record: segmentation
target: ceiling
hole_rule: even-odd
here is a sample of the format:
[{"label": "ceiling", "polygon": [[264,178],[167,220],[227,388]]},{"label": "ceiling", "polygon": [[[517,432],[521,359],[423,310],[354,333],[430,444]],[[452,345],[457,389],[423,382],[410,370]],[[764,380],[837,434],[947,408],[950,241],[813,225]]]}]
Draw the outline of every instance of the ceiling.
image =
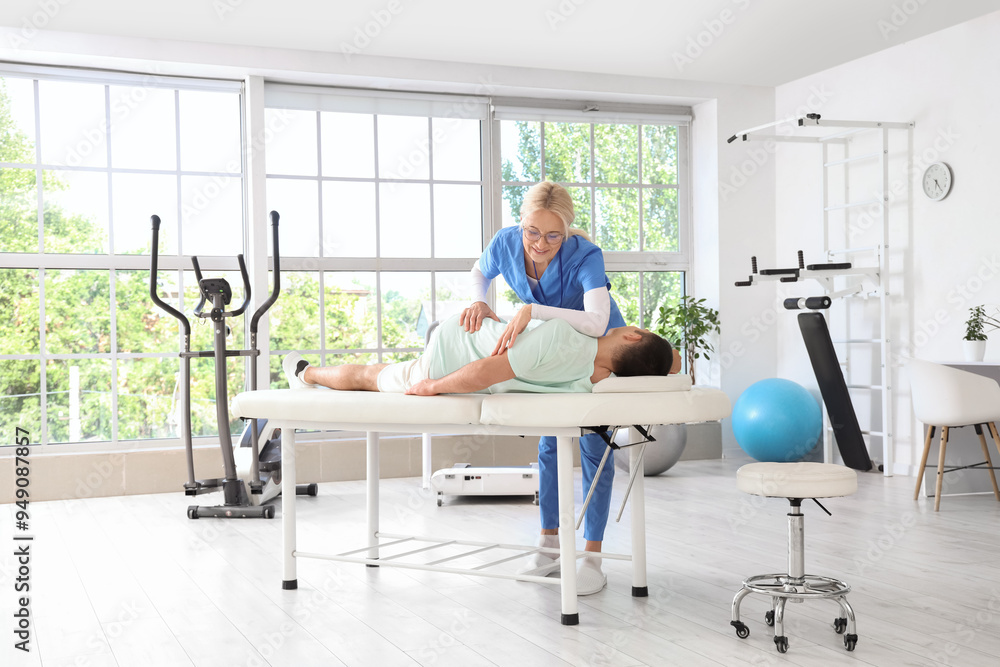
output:
[{"label": "ceiling", "polygon": [[369,55],[412,59],[539,68],[753,85],[776,86],[1000,9],[1000,0],[965,0],[945,3],[926,0],[729,0],[507,0],[501,4],[470,0],[250,0],[173,0],[155,3],[133,0],[4,0],[0,9],[0,25],[15,29],[0,36],[0,47],[12,46],[13,35],[30,36],[35,28],[68,32],[344,53],[347,64]]}]

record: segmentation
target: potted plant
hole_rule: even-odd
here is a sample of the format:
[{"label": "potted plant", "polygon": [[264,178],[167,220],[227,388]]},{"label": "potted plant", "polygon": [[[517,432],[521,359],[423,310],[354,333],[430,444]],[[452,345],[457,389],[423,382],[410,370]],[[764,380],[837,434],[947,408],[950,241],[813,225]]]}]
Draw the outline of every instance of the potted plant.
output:
[{"label": "potted plant", "polygon": [[[659,319],[653,331],[685,351],[688,371],[694,383],[694,360],[703,357],[709,359],[708,352],[715,351],[708,336],[719,331],[718,311],[705,306],[705,299],[694,299],[684,295],[676,305],[664,305],[659,308]],[[687,442],[687,427],[683,424],[651,425],[651,434],[656,440],[647,444],[644,459],[644,474],[648,476],[658,475],[669,469],[680,459]],[[617,457],[623,466],[627,466],[626,457]],[[634,442],[638,436],[631,434],[625,437],[635,436],[629,441]]]},{"label": "potted plant", "polygon": [[709,336],[720,333],[719,312],[705,305],[706,299],[695,299],[684,294],[676,305],[664,305],[659,308],[659,320],[653,331],[685,351],[687,369],[695,383],[694,360],[701,358],[710,359],[709,352],[715,352]]},{"label": "potted plant", "polygon": [[1000,322],[987,314],[983,304],[969,308],[970,315],[966,322],[966,331],[964,337],[964,355],[966,361],[982,361],[985,355],[985,349],[987,338],[989,332],[1000,328]]}]

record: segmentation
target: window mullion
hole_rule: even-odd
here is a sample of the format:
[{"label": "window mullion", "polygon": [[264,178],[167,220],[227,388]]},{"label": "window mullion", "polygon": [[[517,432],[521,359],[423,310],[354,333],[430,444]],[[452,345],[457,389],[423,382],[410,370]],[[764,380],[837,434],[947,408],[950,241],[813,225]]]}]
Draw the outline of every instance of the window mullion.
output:
[{"label": "window mullion", "polygon": [[108,273],[109,280],[110,306],[110,348],[111,412],[112,417],[111,422],[111,445],[118,445],[118,419],[114,417],[119,414],[118,379],[118,367],[117,310],[116,305],[117,301],[116,280],[118,274],[113,267]]}]

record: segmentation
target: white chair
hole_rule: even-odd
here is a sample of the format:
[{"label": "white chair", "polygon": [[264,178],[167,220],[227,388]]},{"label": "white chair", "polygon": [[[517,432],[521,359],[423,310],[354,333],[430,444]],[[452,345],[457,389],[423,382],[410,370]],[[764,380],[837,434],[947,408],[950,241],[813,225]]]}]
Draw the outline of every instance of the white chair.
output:
[{"label": "white chair", "polygon": [[[935,429],[941,428],[935,495],[935,511],[939,510],[944,473],[969,468],[986,466],[989,471],[995,497],[1000,502],[1000,495],[983,429],[986,425],[1000,452],[1000,440],[995,423],[1000,419],[1000,385],[993,379],[939,364],[913,359],[906,364],[910,379],[912,403],[915,417],[927,427],[914,498],[918,498]],[[945,457],[950,429],[973,425],[978,436],[986,460],[972,465],[945,469]]]}]

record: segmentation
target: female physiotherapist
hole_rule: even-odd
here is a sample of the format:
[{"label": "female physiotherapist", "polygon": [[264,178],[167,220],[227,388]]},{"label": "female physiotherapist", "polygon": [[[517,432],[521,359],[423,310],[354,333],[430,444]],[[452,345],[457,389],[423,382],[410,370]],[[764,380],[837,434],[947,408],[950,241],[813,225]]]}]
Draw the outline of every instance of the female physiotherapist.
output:
[{"label": "female physiotherapist", "polygon": [[[524,303],[507,325],[494,354],[512,345],[531,319],[563,319],[580,332],[597,337],[614,327],[626,325],[609,291],[610,284],[606,275],[602,251],[590,241],[585,232],[570,227],[575,217],[572,199],[566,189],[552,182],[542,182],[527,190],[522,206],[520,226],[503,228],[497,233],[472,269],[475,294],[473,304],[462,312],[461,321],[467,331],[478,331],[484,318],[499,319],[486,303],[486,292],[493,278],[500,274]],[[558,548],[558,508],[555,437],[545,436],[540,439],[538,459],[540,484],[539,495],[542,534],[539,546]],[[609,512],[614,471],[614,461],[609,457],[587,509],[584,533],[587,551],[600,551]],[[580,438],[584,490],[589,489],[606,446],[599,435],[592,433]],[[606,584],[600,558],[583,557],[577,575],[578,595],[598,593]],[[555,556],[537,552],[526,570],[549,565],[556,569]]]}]

